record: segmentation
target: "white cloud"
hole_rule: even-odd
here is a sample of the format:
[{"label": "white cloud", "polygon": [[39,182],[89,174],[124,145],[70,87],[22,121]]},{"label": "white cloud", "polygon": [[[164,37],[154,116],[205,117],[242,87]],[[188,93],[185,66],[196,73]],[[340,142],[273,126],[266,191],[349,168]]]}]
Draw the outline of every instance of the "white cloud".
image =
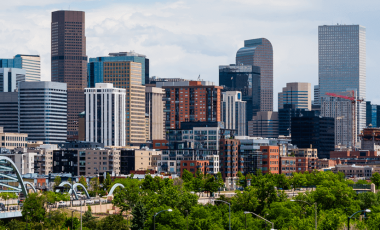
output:
[{"label": "white cloud", "polygon": [[[235,62],[236,51],[242,46],[245,39],[265,37],[271,41],[274,49],[274,97],[277,102],[277,94],[287,82],[300,81],[318,84],[318,56],[317,26],[339,22],[362,24],[367,27],[368,39],[367,43],[368,63],[367,80],[376,81],[378,68],[380,43],[376,42],[380,34],[375,23],[378,19],[377,13],[371,9],[367,11],[363,3],[346,1],[343,9],[340,1],[336,2],[327,1],[281,0],[213,0],[171,1],[161,2],[89,1],[87,5],[85,1],[58,1],[52,6],[50,1],[40,0],[32,2],[26,1],[7,3],[6,8],[1,10],[0,45],[1,57],[11,57],[18,53],[36,53],[42,56],[42,67],[43,79],[50,80],[50,29],[51,11],[68,7],[69,3],[72,8],[86,11],[87,53],[89,57],[103,56],[113,52],[134,50],[139,53],[146,54],[150,60],[151,74],[161,77],[181,77],[194,80],[200,73],[203,79],[218,82],[218,66]],[[375,91],[374,84],[369,84],[367,98],[380,96]],[[372,0],[371,4],[379,4]],[[31,7],[17,7],[26,5]]]}]

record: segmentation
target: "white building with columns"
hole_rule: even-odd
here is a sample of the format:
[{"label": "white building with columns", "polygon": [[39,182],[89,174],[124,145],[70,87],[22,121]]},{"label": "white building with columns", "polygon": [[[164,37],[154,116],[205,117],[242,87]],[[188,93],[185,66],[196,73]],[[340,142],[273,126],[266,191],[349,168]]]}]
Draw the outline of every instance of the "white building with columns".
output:
[{"label": "white building with columns", "polygon": [[224,129],[233,129],[237,130],[237,136],[243,136],[247,135],[246,124],[247,120],[246,119],[246,106],[247,102],[242,100],[242,93],[239,91],[228,91],[222,93],[222,103],[221,109],[222,113],[222,120],[224,123]]},{"label": "white building with columns", "polygon": [[85,88],[86,106],[86,141],[102,143],[106,146],[126,146],[126,127],[125,123],[126,119],[125,115],[126,95],[126,89],[114,88],[112,83],[96,83],[95,88]]}]

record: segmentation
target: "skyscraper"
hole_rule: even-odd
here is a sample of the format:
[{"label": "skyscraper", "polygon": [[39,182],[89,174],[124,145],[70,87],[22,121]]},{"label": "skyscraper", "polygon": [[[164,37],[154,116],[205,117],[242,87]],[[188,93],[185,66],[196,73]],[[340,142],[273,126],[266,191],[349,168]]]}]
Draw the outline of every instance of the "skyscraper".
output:
[{"label": "skyscraper", "polygon": [[[319,53],[319,85],[320,97],[325,97],[327,92],[332,93],[337,93],[344,92],[347,90],[353,90],[357,93],[355,96],[361,99],[365,100],[366,96],[366,31],[365,27],[358,25],[341,25],[328,25],[319,26],[318,31]],[[362,103],[358,103],[357,112],[357,134],[365,127],[366,121],[366,106],[364,102]]]},{"label": "skyscraper", "polygon": [[258,39],[244,40],[244,47],[238,50],[236,56],[236,65],[250,65],[260,67],[261,76],[260,81],[260,111],[273,111],[273,50],[270,41],[264,38],[260,38]]},{"label": "skyscraper", "polygon": [[279,110],[285,107],[283,106],[287,104],[295,105],[295,108],[300,109],[304,109],[311,110],[311,84],[309,83],[292,82],[294,83],[288,83],[287,82],[286,87],[283,88],[282,92],[278,93],[278,108]]},{"label": "skyscraper", "polygon": [[67,91],[65,83],[51,82],[38,81],[36,82],[20,82],[18,94],[19,98],[19,122],[18,129],[19,133],[28,133],[28,141],[42,141],[47,144],[55,144],[65,142],[67,138]]},{"label": "skyscraper", "polygon": [[252,118],[252,121],[248,121],[248,135],[252,137],[260,137],[273,138],[277,138],[279,134],[279,123],[278,112],[272,112],[266,111],[268,112],[258,112],[257,115]]},{"label": "skyscraper", "polygon": [[165,93],[165,91],[161,88],[156,87],[146,86],[145,97],[146,98],[145,105],[145,112],[149,117],[149,136],[148,140],[165,140],[165,123],[164,108],[165,102],[162,100]]},{"label": "skyscraper", "polygon": [[259,67],[250,65],[239,65],[232,64],[228,65],[223,65],[219,66],[219,85],[223,87],[223,91],[240,91],[242,94],[242,100],[247,102],[246,105],[246,120],[249,121],[261,110],[261,102],[260,98],[261,92],[260,84],[261,80],[260,75],[261,75]]},{"label": "skyscraper", "polygon": [[125,146],[126,137],[125,136],[126,132],[125,119],[126,91],[125,89],[113,88],[112,84],[108,83],[96,83],[95,88],[85,88],[86,102],[86,141],[102,143],[106,146]]},{"label": "skyscraper", "polygon": [[0,59],[0,68],[16,68],[23,69],[26,71],[25,75],[25,81],[40,81],[41,76],[40,73],[40,56],[38,55],[32,55],[18,54],[12,59]]},{"label": "skyscraper", "polygon": [[0,127],[3,127],[4,132],[13,133],[17,133],[18,131],[18,92],[0,92]]},{"label": "skyscraper", "polygon": [[[145,55],[141,54],[132,51],[130,52],[109,53],[109,56],[92,58],[89,59],[88,68],[88,87],[95,87],[95,83],[102,83],[104,80],[103,71],[105,62],[124,62],[129,61],[136,62],[141,64],[141,70],[140,77],[141,81],[140,84],[145,85],[147,81],[149,84],[149,59],[147,59]],[[108,72],[114,75],[122,73],[129,73],[128,70],[123,70],[115,68],[116,69],[110,69]]]},{"label": "skyscraper", "polygon": [[228,91],[222,93],[222,106],[221,110],[222,120],[224,123],[224,127],[227,129],[237,130],[237,136],[247,136],[246,121],[246,102],[242,100],[241,91]]},{"label": "skyscraper", "polygon": [[51,35],[51,80],[57,82],[62,82],[67,83],[67,100],[68,104],[67,131],[67,138],[70,140],[74,140],[78,139],[78,115],[85,110],[85,101],[84,88],[87,87],[87,63],[86,48],[85,25],[85,12],[81,11],[67,11],[61,10],[59,11],[52,12]]}]

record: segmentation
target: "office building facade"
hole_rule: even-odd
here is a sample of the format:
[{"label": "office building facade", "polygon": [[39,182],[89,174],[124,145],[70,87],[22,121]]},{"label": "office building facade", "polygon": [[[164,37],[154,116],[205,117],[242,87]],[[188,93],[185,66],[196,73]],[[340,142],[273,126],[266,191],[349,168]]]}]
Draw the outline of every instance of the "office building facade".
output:
[{"label": "office building facade", "polygon": [[62,10],[58,11],[52,12],[51,35],[51,80],[55,82],[67,83],[67,138],[70,140],[78,140],[78,115],[85,110],[85,101],[84,88],[87,87],[87,64],[86,47],[85,24],[85,12],[81,11],[67,11]]},{"label": "office building facade", "polygon": [[1,93],[0,94],[0,127],[3,127],[4,131],[4,132],[17,133],[18,131],[18,92],[3,92]]},{"label": "office building facade", "polygon": [[242,100],[247,102],[246,105],[246,119],[251,120],[253,116],[257,114],[257,112],[261,111],[261,75],[260,68],[256,66],[248,65],[236,65],[233,64],[229,65],[225,65],[219,66],[219,85],[223,87],[223,91],[240,91],[242,94]]},{"label": "office building facade", "polygon": [[334,118],[335,124],[335,145],[351,147],[355,143],[353,143],[357,138],[357,129],[354,129],[353,119],[352,108],[353,104],[348,100],[340,98],[324,96],[325,97],[321,97],[321,108],[320,115],[324,117],[329,117]]},{"label": "office building facade", "polygon": [[299,148],[310,148],[310,146],[318,150],[318,158],[330,158],[330,151],[334,151],[335,147],[335,139],[334,118],[326,117],[321,117],[318,112],[312,111],[306,111],[302,113],[302,116],[292,117],[291,125],[291,129],[292,137],[291,143]]},{"label": "office building facade", "polygon": [[[355,97],[365,100],[366,96],[366,28],[359,25],[324,25],[318,27],[319,59],[319,82],[320,98],[324,97],[327,93],[339,93],[348,90],[354,90],[356,94]],[[366,114],[365,103],[357,103],[357,134],[365,127],[366,121]]]},{"label": "office building facade", "polygon": [[36,55],[16,54],[13,59],[0,59],[0,68],[16,68],[25,70],[25,81],[39,81],[41,80],[40,67],[40,55]]},{"label": "office building facade", "polygon": [[374,127],[379,127],[380,125],[380,106],[375,104],[371,104],[370,100],[369,102],[368,100],[366,103],[366,126],[369,127],[369,126]]},{"label": "office building facade", "polygon": [[248,121],[248,135],[252,137],[260,137],[273,138],[277,138],[279,134],[279,125],[278,112],[258,112],[257,115],[252,118],[252,121]]},{"label": "office building facade", "polygon": [[16,88],[17,90],[20,82],[25,81],[25,70],[16,68],[0,68],[0,92],[15,92]]},{"label": "office building facade", "polygon": [[311,85],[312,84],[308,83],[292,82],[294,83],[288,83],[285,85],[287,86],[282,89],[282,92],[278,93],[278,108],[279,110],[283,108],[285,104],[295,105],[296,110],[297,109],[304,109],[311,110]]},{"label": "office building facade", "polygon": [[100,83],[105,82],[105,74],[110,74],[113,76],[117,76],[121,74],[125,74],[132,73],[132,70],[126,68],[124,69],[119,66],[116,66],[111,68],[107,68],[107,72],[104,72],[105,67],[104,63],[109,62],[135,62],[141,64],[140,79],[140,85],[145,85],[146,81],[149,83],[149,59],[145,55],[141,54],[140,54],[133,51],[129,52],[109,53],[109,56],[92,58],[89,59],[88,68],[88,87],[94,87],[96,83]]},{"label": "office building facade", "polygon": [[296,108],[296,105],[292,104],[286,104],[282,106],[284,107],[280,109],[279,109],[278,113],[279,125],[279,135],[287,136],[291,136],[291,118],[294,117],[300,116],[300,113],[301,115],[303,111],[306,111],[306,109],[304,109]]},{"label": "office building facade", "polygon": [[237,130],[237,135],[241,136],[245,136],[247,132],[246,129],[246,102],[242,100],[242,95],[240,91],[228,91],[222,93],[222,106],[221,110],[222,120],[226,129],[232,129]]},{"label": "office building facade", "polygon": [[146,86],[145,90],[145,111],[148,116],[149,122],[149,136],[146,140],[161,140],[165,139],[165,126],[164,107],[165,103],[163,100],[163,96],[165,95],[165,91],[161,88],[156,87]]},{"label": "office building facade", "polygon": [[86,120],[86,141],[102,143],[106,146],[125,146],[126,136],[125,121],[126,89],[113,88],[112,84],[108,83],[97,83],[94,88],[85,88],[86,102],[86,108],[85,112]]},{"label": "office building facade", "polygon": [[249,65],[256,66],[260,68],[261,75],[260,80],[260,111],[273,111],[273,49],[270,41],[264,38],[260,38],[258,39],[244,40],[244,47],[238,50],[236,56],[236,65]]},{"label": "office building facade", "polygon": [[52,82],[46,82],[41,81],[37,82],[20,82],[18,95],[19,99],[19,114],[18,133],[27,133],[29,141],[42,141],[47,144],[54,144],[64,142],[67,140],[67,90],[66,83]]},{"label": "office building facade", "polygon": [[164,102],[165,100],[165,129],[177,129],[181,128],[181,122],[191,122],[195,121],[206,122],[216,122],[221,121],[221,93],[222,87],[213,85],[211,82],[193,81],[187,82],[160,82],[155,85],[158,87],[162,87],[165,91]]}]

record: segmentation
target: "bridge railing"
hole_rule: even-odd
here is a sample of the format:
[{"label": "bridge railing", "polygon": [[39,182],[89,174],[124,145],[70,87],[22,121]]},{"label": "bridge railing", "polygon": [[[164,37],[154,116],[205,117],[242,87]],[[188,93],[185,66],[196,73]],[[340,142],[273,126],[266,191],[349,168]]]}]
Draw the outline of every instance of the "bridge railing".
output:
[{"label": "bridge railing", "polygon": [[369,190],[371,189],[371,185],[365,184],[349,184],[348,186],[353,188],[354,189],[369,189]]}]

